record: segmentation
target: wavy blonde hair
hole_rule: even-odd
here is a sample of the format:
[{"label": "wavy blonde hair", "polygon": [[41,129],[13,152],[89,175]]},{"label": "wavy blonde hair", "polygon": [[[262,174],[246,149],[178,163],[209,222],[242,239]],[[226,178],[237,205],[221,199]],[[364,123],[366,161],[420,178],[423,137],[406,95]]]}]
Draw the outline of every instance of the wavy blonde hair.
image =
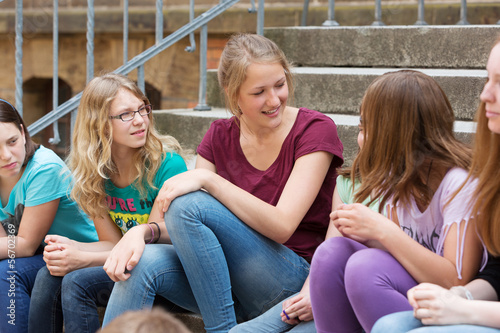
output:
[{"label": "wavy blonde hair", "polygon": [[[500,256],[500,135],[491,131],[488,127],[488,119],[486,118],[485,103],[481,101],[476,114],[477,128],[474,142],[473,157],[470,176],[479,178],[475,194],[476,201],[473,210],[477,217],[478,232],[489,252],[496,256]],[[500,36],[494,44],[493,48],[500,43]]]},{"label": "wavy blonde hair", "polygon": [[237,117],[241,115],[239,110],[238,101],[240,88],[246,77],[246,72],[249,65],[253,63],[268,64],[273,64],[278,63],[283,67],[289,92],[290,99],[293,100],[294,87],[293,82],[293,77],[291,73],[291,67],[284,54],[278,46],[272,41],[266,37],[254,34],[235,34],[228,41],[221,55],[218,71],[218,80],[224,94],[226,106],[231,113]]},{"label": "wavy blonde hair", "polygon": [[[150,104],[148,99],[137,86],[134,82],[125,76],[113,73],[108,73],[93,79],[89,82],[83,92],[73,133],[71,150],[67,162],[73,175],[74,183],[71,196],[91,219],[102,218],[109,212],[106,202],[105,181],[118,171],[111,155],[112,139],[113,135],[109,111],[111,104],[120,89],[127,89],[146,104]],[[153,119],[153,112],[148,115],[150,121],[146,144],[137,150],[132,158],[138,176],[134,183],[141,193],[145,194],[146,186],[154,188],[153,180],[162,162],[162,158],[166,152],[176,152],[182,155],[183,151],[177,140],[170,136],[161,136],[155,129]]]},{"label": "wavy blonde hair", "polygon": [[399,200],[405,205],[409,204],[411,196],[417,199],[425,206],[429,203],[435,191],[427,182],[430,170],[441,170],[440,177],[444,177],[443,171],[456,166],[469,170],[471,158],[471,151],[469,147],[455,138],[453,130],[454,114],[446,95],[434,79],[418,71],[403,70],[387,73],[375,79],[368,88],[363,98],[361,108],[364,143],[351,168],[350,175],[354,183],[355,178],[361,179],[361,185],[355,196],[357,202],[362,202],[371,196],[372,202],[379,198],[381,199],[380,210],[390,196],[395,205]]}]

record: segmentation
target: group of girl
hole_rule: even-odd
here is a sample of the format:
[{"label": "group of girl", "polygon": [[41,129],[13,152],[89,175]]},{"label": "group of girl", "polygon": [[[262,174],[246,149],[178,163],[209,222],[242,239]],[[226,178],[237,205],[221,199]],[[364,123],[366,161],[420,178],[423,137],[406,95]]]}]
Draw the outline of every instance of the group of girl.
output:
[{"label": "group of girl", "polygon": [[[214,121],[197,149],[196,168],[186,172],[185,153],[174,138],[156,133],[150,101],[130,79],[113,73],[91,79],[84,91],[78,113],[67,167],[53,152],[33,143],[20,116],[12,105],[0,99],[0,188],[2,224],[1,305],[6,314],[0,322],[1,332],[59,332],[63,324],[67,332],[95,332],[100,326],[97,307],[106,306],[104,326],[128,310],[150,308],[156,303],[202,314],[206,332],[360,332],[376,330],[390,332],[389,326],[420,323],[408,310],[425,324],[451,324],[466,317],[438,301],[444,287],[470,298],[497,300],[498,283],[498,270],[494,256],[500,255],[497,195],[500,187],[494,177],[500,171],[500,140],[500,45],[494,46],[488,65],[488,81],[482,94],[474,153],[453,136],[454,113],[444,92],[434,80],[421,72],[405,70],[383,74],[369,86],[361,103],[359,151],[351,167],[341,170],[343,147],[332,119],[316,111],[288,106],[288,98],[294,94],[291,68],[281,50],[271,41],[259,35],[241,34],[231,37],[222,53],[218,76],[232,118]],[[473,308],[497,309],[496,304],[466,301]],[[486,265],[479,278],[467,284]],[[480,323],[500,327],[488,320]]]}]

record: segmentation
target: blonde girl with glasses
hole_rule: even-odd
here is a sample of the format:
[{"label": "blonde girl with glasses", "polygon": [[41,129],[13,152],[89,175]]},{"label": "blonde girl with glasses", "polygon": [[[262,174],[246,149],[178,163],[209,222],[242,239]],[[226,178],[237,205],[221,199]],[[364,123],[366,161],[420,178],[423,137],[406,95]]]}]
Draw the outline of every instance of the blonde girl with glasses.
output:
[{"label": "blonde girl with glasses", "polygon": [[[61,304],[66,332],[95,332],[100,326],[97,307],[106,305],[114,283],[103,268],[113,246],[121,253],[140,252],[133,247],[142,242],[141,255],[145,243],[170,242],[164,226],[163,217],[159,212],[155,199],[164,181],[172,176],[186,171],[186,166],[182,156],[182,149],[173,137],[160,135],[155,129],[149,100],[131,80],[124,76],[113,73],[94,78],[84,89],[78,112],[68,163],[74,178],[74,186],[71,195],[83,210],[92,218],[99,237],[99,242],[84,244],[58,235],[48,235],[45,240],[48,245],[43,253],[47,268],[38,273],[34,291],[40,301],[32,304],[30,311],[30,330],[34,332],[57,331],[61,329]],[[164,249],[167,254],[174,249],[170,245]],[[155,245],[150,245],[151,249],[156,250]],[[135,260],[136,264],[140,255]]]}]

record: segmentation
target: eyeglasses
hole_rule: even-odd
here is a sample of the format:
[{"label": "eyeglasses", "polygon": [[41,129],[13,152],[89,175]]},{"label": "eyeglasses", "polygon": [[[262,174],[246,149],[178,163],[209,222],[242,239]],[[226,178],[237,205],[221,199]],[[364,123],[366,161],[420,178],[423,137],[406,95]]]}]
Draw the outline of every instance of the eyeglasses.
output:
[{"label": "eyeglasses", "polygon": [[109,119],[120,119],[124,122],[130,121],[134,119],[136,113],[140,113],[138,114],[143,117],[151,113],[152,109],[152,105],[148,104],[136,111],[128,111],[115,116],[109,116]]}]

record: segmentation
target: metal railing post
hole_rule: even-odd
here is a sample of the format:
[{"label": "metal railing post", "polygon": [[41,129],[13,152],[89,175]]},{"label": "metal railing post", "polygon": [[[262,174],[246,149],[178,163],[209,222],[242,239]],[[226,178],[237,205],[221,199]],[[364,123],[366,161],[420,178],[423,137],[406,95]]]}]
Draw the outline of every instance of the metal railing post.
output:
[{"label": "metal railing post", "polygon": [[[59,87],[58,80],[58,0],[54,0],[53,3],[53,80],[52,84],[53,94],[52,98],[53,102],[52,109],[56,110],[58,106],[58,91]],[[60,138],[58,125],[58,121],[53,122],[53,137],[48,140],[50,144],[56,145],[60,143]]]},{"label": "metal railing post", "polygon": [[156,0],[156,32],[155,36],[156,44],[159,44],[163,38],[163,1],[161,0]]},{"label": "metal railing post", "polygon": [[324,26],[339,26],[339,24],[336,20],[335,22],[335,1],[333,0],[329,0],[328,3],[328,19],[324,22],[321,24]]},{"label": "metal railing post", "polygon": [[129,4],[129,0],[122,0],[124,1],[123,22],[123,62],[125,65],[128,61],[128,49],[129,21],[129,16],[128,12]]},{"label": "metal railing post", "polygon": [[418,3],[418,17],[416,22],[415,25],[427,25],[427,24],[424,17],[424,0],[419,0]]},{"label": "metal railing post", "polygon": [[94,33],[95,21],[94,4],[94,0],[87,0],[88,4],[87,17],[87,83],[93,78],[94,74]]},{"label": "metal railing post", "polygon": [[205,24],[201,27],[200,36],[200,74],[199,101],[198,105],[193,108],[194,110],[199,111],[206,111],[211,110],[211,107],[206,104],[206,92],[207,70],[207,24]]},{"label": "metal railing post", "polygon": [[15,33],[15,57],[16,61],[15,66],[15,71],[16,75],[15,82],[16,87],[15,90],[16,108],[21,116],[23,115],[23,62],[22,64],[23,53],[23,0],[17,0],[16,3]]},{"label": "metal railing post", "polygon": [[[189,34],[190,46],[187,46],[185,49],[186,52],[190,52],[191,53],[195,52],[196,48],[196,44],[194,32],[193,32]],[[191,23],[194,19],[194,0],[190,0],[190,5],[189,22]]]},{"label": "metal railing post", "polygon": [[264,19],[264,0],[259,0],[258,4],[257,15],[257,27],[256,31],[258,35],[263,35]]},{"label": "metal railing post", "polygon": [[146,93],[145,86],[145,73],[144,64],[143,64],[138,67],[137,68],[137,84],[139,88],[144,94]]},{"label": "metal railing post", "polygon": [[467,4],[466,0],[461,0],[460,19],[459,23],[458,21],[457,24],[458,25],[469,25],[469,23],[467,20]]},{"label": "metal railing post", "polygon": [[308,11],[309,5],[309,0],[304,0],[303,10],[301,20],[301,26],[306,26],[307,24]]},{"label": "metal railing post", "polygon": [[382,22],[382,13],[381,4],[381,0],[375,0],[375,20],[372,24],[372,26],[382,26],[386,25]]}]

